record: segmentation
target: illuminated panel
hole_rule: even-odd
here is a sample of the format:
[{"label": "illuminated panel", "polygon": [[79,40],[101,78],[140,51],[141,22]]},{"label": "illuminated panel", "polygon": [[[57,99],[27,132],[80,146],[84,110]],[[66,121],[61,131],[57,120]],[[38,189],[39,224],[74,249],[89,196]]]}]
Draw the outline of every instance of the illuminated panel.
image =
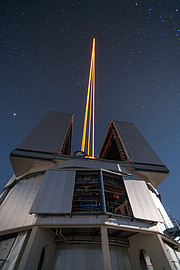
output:
[{"label": "illuminated panel", "polygon": [[101,184],[99,172],[87,172],[83,171],[81,172],[77,172],[76,175],[75,187],[74,192],[72,208],[72,212],[98,212],[102,211],[102,197]]},{"label": "illuminated panel", "polygon": [[106,211],[109,212],[119,215],[128,216],[133,216],[132,210],[130,204],[127,194],[123,179],[122,180],[122,176],[109,174],[107,173],[103,173],[104,190],[105,194],[106,206]]}]

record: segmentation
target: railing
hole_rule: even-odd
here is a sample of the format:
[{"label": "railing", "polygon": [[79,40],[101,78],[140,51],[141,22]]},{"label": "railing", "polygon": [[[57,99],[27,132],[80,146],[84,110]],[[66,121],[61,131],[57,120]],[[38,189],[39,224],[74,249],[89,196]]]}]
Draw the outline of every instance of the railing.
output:
[{"label": "railing", "polygon": [[180,237],[180,221],[179,221],[175,218],[171,216],[169,216],[170,220],[172,224],[172,225],[170,228],[169,226],[167,227],[165,223],[166,228],[167,229],[163,232],[169,235],[169,237],[173,238],[174,240],[176,237]]},{"label": "railing", "polygon": [[177,227],[180,231],[180,221],[171,216],[169,216],[172,223],[174,227]]}]

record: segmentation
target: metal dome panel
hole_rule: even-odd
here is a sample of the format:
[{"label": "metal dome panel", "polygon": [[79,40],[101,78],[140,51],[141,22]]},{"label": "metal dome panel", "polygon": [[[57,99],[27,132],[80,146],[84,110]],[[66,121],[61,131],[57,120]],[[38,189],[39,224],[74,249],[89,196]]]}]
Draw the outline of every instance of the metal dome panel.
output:
[{"label": "metal dome panel", "polygon": [[156,165],[165,166],[164,165],[157,155],[146,140],[133,123],[124,122],[118,121],[111,121],[108,131],[99,155],[99,158],[106,159],[110,159],[123,161],[137,163],[152,164]]},{"label": "metal dome panel", "polygon": [[74,190],[75,176],[76,171],[47,171],[41,184],[39,192],[36,197],[32,206],[30,213],[41,214],[62,214],[71,213],[72,203],[73,194]]},{"label": "metal dome panel", "polygon": [[71,155],[71,152],[72,126],[73,126],[73,116],[74,115],[65,113],[57,112],[48,112],[48,113],[24,140],[17,148],[18,149],[23,150],[43,152],[50,153]]}]

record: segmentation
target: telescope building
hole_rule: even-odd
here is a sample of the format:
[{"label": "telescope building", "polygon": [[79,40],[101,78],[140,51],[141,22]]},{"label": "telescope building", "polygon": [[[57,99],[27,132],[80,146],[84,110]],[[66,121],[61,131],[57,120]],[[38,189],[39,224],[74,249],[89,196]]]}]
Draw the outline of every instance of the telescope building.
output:
[{"label": "telescope building", "polygon": [[156,189],[168,175],[169,171],[153,150],[134,124],[120,121],[111,121],[107,134],[97,159],[88,158],[79,152],[74,157],[71,153],[71,147],[73,124],[73,115],[64,113],[49,112],[45,117],[24,140],[10,155],[10,160],[13,168],[14,174],[5,187],[0,199],[0,269],[23,269],[27,270],[38,269],[67,270],[71,269],[98,270],[141,270],[149,269],[159,270],[180,269],[180,246],[178,242],[179,230],[179,223],[174,224],[167,214],[162,204],[160,195]]}]

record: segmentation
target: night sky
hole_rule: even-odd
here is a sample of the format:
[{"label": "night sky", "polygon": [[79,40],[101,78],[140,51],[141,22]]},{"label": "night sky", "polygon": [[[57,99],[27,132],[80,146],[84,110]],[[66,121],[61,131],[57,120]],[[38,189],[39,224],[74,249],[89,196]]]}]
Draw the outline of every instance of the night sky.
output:
[{"label": "night sky", "polygon": [[80,149],[91,52],[92,38],[96,37],[96,101],[95,154],[97,158],[111,119],[116,120],[133,122],[144,136],[170,171],[170,175],[165,180],[158,189],[162,196],[163,202],[168,214],[180,219],[179,207],[180,203],[180,99],[180,0],[137,1],[127,0],[98,0],[91,1],[48,0],[30,1],[0,0],[0,120],[0,161],[0,188],[2,192],[3,187],[13,173],[9,159],[9,154],[44,116],[49,111],[58,111],[71,113],[75,114],[74,125],[73,152]]}]

